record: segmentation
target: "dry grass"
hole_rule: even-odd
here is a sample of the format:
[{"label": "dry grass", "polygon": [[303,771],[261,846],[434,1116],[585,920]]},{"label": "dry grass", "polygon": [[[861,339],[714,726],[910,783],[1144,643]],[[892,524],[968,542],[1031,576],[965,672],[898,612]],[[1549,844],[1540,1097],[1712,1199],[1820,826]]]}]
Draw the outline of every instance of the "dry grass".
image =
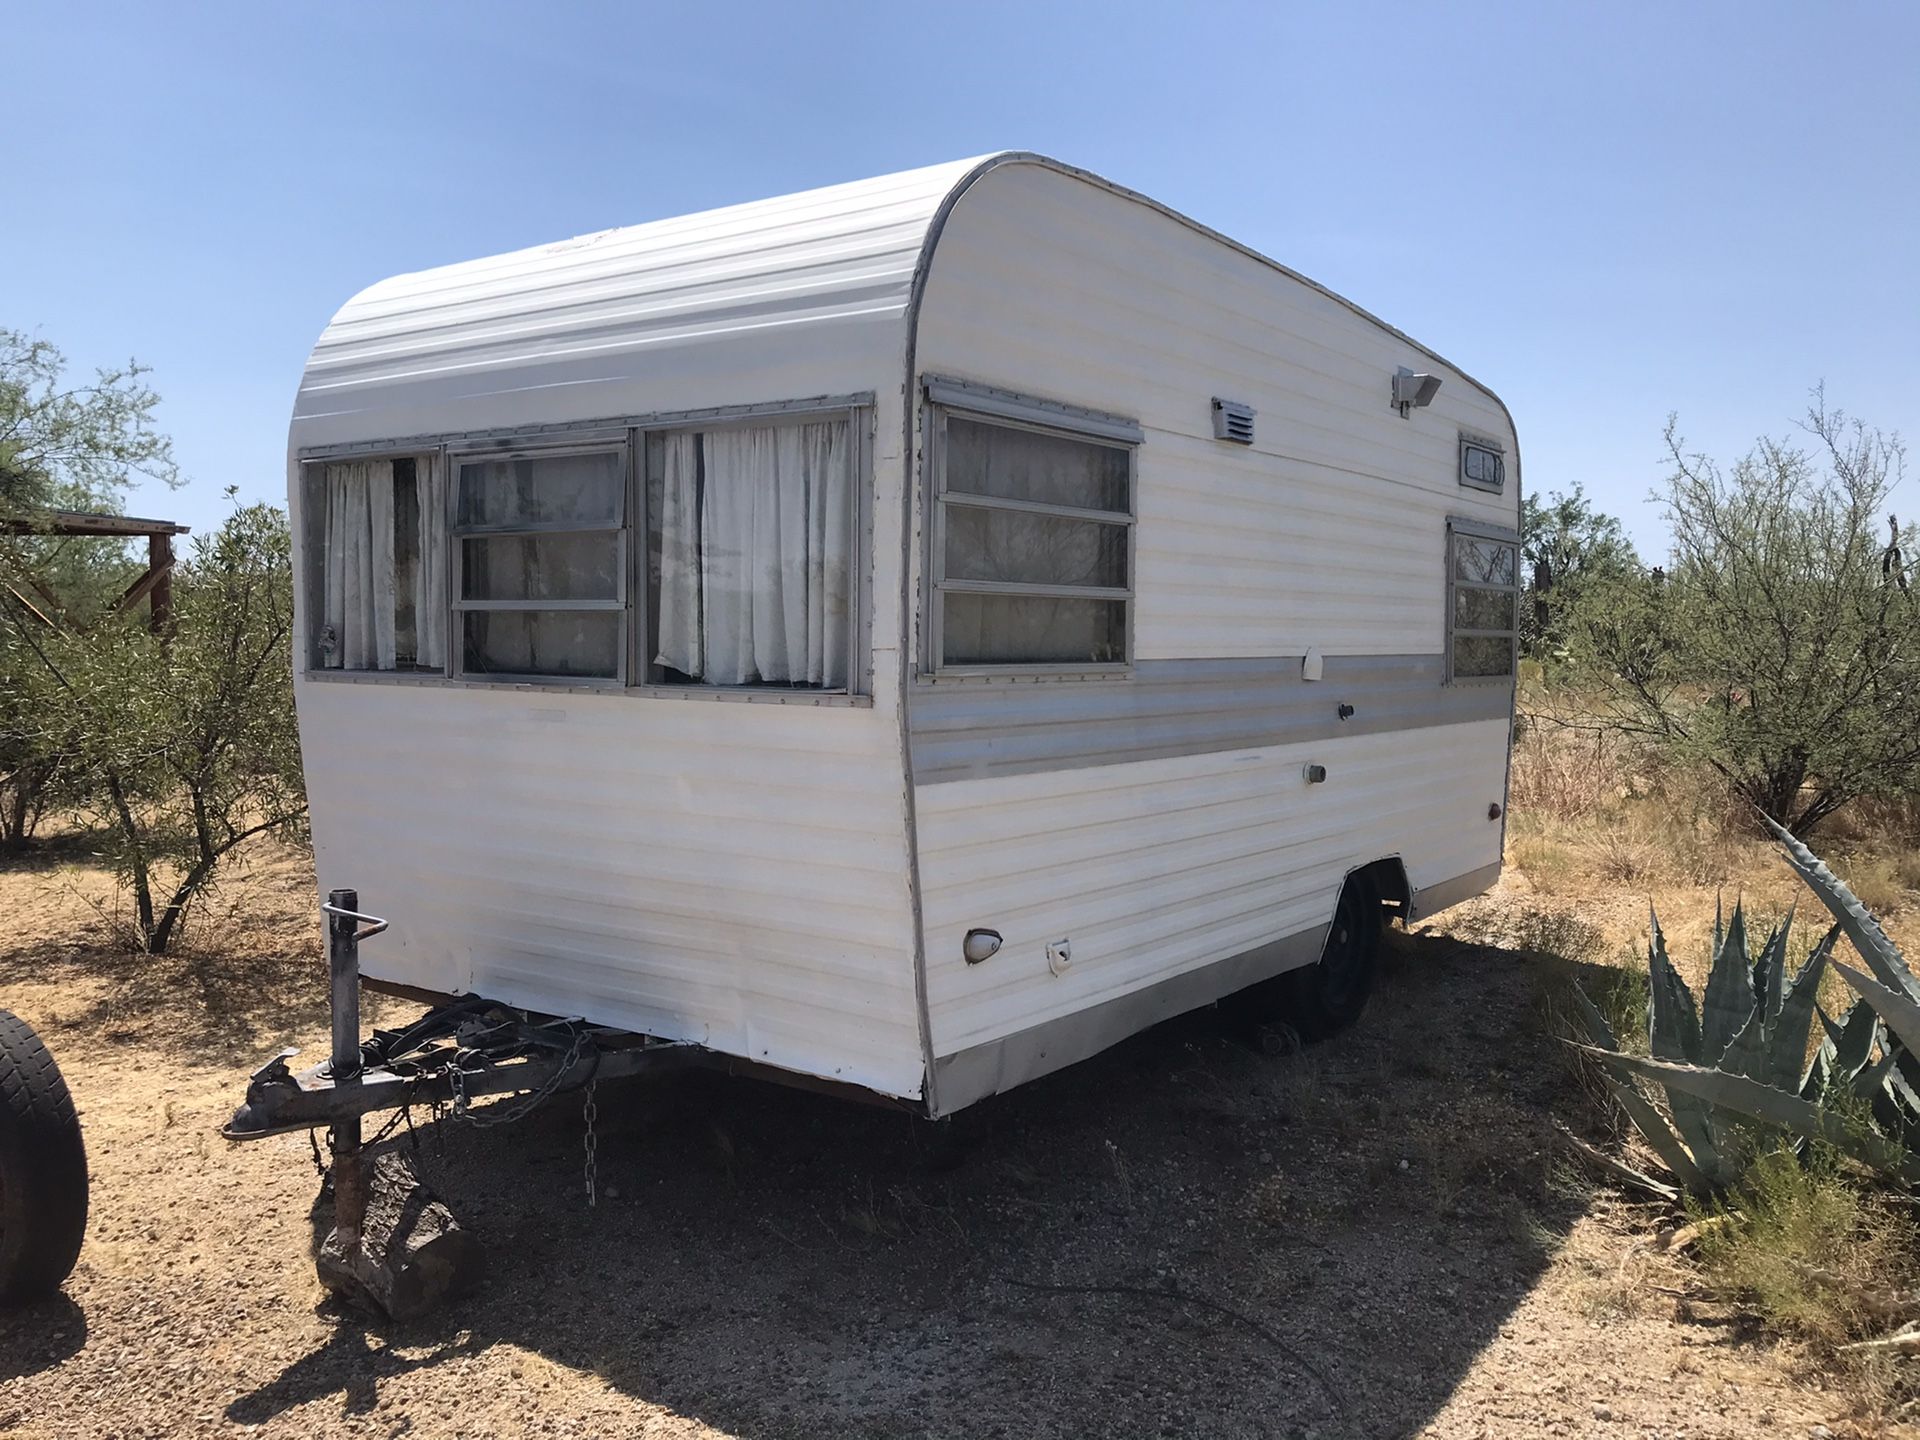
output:
[{"label": "dry grass", "polygon": [[[1643,956],[1649,904],[1656,910],[1678,964],[1692,979],[1704,974],[1715,909],[1743,899],[1751,922],[1762,930],[1795,907],[1808,922],[1823,913],[1783,862],[1776,848],[1717,777],[1673,767],[1622,737],[1591,731],[1562,705],[1551,714],[1532,715],[1517,728],[1513,762],[1507,860],[1524,878],[1533,907],[1575,913],[1601,937],[1581,955],[1536,946],[1580,961]],[[1898,942],[1920,949],[1920,808],[1908,802],[1861,802],[1833,818],[1815,835],[1813,845],[1879,916]],[[1809,922],[1794,949],[1797,961],[1819,933]]]},{"label": "dry grass", "polygon": [[[1508,859],[1517,895],[1468,922],[1475,928],[1498,928],[1501,940],[1581,966],[1580,982],[1627,1046],[1645,1043],[1647,908],[1656,910],[1676,967],[1697,987],[1709,968],[1716,915],[1740,900],[1755,940],[1796,908],[1801,921],[1788,958],[1796,967],[1825,928],[1826,912],[1784,864],[1776,848],[1716,777],[1677,769],[1619,739],[1550,720],[1521,726],[1515,744]],[[1865,1434],[1914,1409],[1914,1382],[1906,1366],[1842,1347],[1920,1316],[1920,1230],[1912,1210],[1829,1157],[1804,1165],[1785,1150],[1762,1154],[1739,1189],[1712,1211],[1715,1223],[1687,1262],[1662,1259],[1671,1279],[1713,1298],[1732,1324],[1761,1329],[1800,1348],[1810,1376],[1838,1384],[1861,1407],[1853,1421]],[[1813,846],[1912,955],[1920,947],[1920,804],[1873,801],[1854,805],[1816,832]],[[1607,1325],[1645,1309],[1651,1280],[1632,1265],[1595,1256],[1576,1287],[1592,1321]],[[1843,1012],[1855,996],[1830,973],[1820,996],[1830,1015]],[[1629,1132],[1621,1135],[1628,1161],[1658,1168]]]}]

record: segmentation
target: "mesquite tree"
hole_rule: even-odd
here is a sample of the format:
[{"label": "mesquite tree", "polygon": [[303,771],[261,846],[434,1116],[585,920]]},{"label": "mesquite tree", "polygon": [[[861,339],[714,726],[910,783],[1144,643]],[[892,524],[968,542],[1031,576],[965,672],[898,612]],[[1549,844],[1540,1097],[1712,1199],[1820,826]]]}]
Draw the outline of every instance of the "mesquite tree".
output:
[{"label": "mesquite tree", "polygon": [[158,396],[144,383],[145,368],[136,363],[97,372],[91,383],[68,383],[64,355],[48,341],[0,328],[0,850],[24,847],[47,806],[71,802],[69,756],[46,745],[49,676],[38,648],[47,637],[41,617],[52,610],[62,625],[92,625],[126,580],[126,546],[94,540],[77,543],[36,531],[40,521],[50,510],[113,510],[136,479],[177,484],[170,442],[152,423]]},{"label": "mesquite tree", "polygon": [[1563,617],[1578,602],[1583,591],[1602,581],[1623,579],[1639,572],[1640,561],[1618,518],[1597,510],[1577,482],[1569,492],[1551,492],[1543,498],[1527,492],[1522,501],[1523,602],[1520,620],[1522,650],[1541,660],[1559,655],[1565,644]]},{"label": "mesquite tree", "polygon": [[1898,523],[1884,508],[1905,467],[1901,442],[1829,408],[1818,391],[1801,425],[1806,441],[1763,439],[1729,469],[1687,449],[1671,419],[1665,436],[1673,469],[1662,496],[1674,538],[1668,567],[1592,586],[1568,618],[1568,647],[1599,697],[1604,722],[1651,740],[1670,754],[1709,765],[1764,813],[1802,838],[1854,797],[1907,791],[1920,781],[1920,597],[1913,594]]},{"label": "mesquite tree", "polygon": [[132,622],[40,637],[41,659],[57,684],[48,742],[68,754],[83,783],[84,802],[106,837],[106,854],[132,890],[139,939],[152,954],[167,951],[194,902],[215,882],[221,863],[245,840],[264,833],[296,834],[304,827],[306,807],[291,694],[292,598],[288,525],[283,511],[259,505],[238,508],[215,533],[198,539],[176,577],[175,628],[163,638]]}]

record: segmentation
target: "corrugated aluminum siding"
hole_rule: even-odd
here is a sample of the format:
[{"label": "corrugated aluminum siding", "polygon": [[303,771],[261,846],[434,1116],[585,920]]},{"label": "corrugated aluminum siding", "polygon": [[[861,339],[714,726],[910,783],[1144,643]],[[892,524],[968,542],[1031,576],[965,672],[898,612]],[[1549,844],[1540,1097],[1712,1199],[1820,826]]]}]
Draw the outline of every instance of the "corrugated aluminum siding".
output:
[{"label": "corrugated aluminum siding", "polygon": [[911,281],[932,216],[955,183],[976,162],[966,161],[624,228],[385,280],[348,301],[319,339],[304,375],[296,406],[295,445],[321,445],[451,430],[535,424],[849,392],[874,386],[876,371],[898,386]]},{"label": "corrugated aluminum siding", "polygon": [[297,680],[321,886],[357,886],[365,906],[395,923],[363,951],[368,974],[437,990],[463,990],[682,1039],[786,1068],[913,1097],[924,1084],[898,713],[901,400],[911,279],[934,211],[971,161],[605,233],[386,281],[350,301],[322,336],[303,380],[291,435],[292,450],[873,392],[873,692],[871,706],[740,704],[630,694]]},{"label": "corrugated aluminum siding", "polygon": [[[1037,164],[1007,163],[988,171],[957,201],[940,236],[920,313],[917,364],[923,374],[947,375],[1136,419],[1147,433],[1139,454],[1135,656],[1145,659],[1302,654],[1311,645],[1328,654],[1442,653],[1444,519],[1451,514],[1517,525],[1518,456],[1508,417],[1495,397],[1335,298],[1140,201]],[[1508,492],[1495,497],[1456,482],[1460,431],[1492,436],[1507,448]],[[1387,405],[1390,376],[1399,364],[1445,376],[1435,403],[1403,420]],[[1249,402],[1257,413],[1254,446],[1227,444],[1211,438],[1211,396]]]},{"label": "corrugated aluminum siding", "polygon": [[668,1037],[897,1095],[918,1094],[922,1074],[895,720],[876,709],[707,703],[638,697],[307,681],[298,699],[321,887],[356,886],[364,908],[394,921],[391,930],[362,949],[368,974],[443,991],[465,991]]},{"label": "corrugated aluminum siding", "polygon": [[[1507,724],[1484,722],[1332,741],[923,786],[916,793],[933,1053],[944,1056],[1071,1015],[1081,1009],[1328,922],[1345,872],[1382,855],[1403,853],[1414,886],[1428,885],[1493,863],[1500,854],[1500,826],[1485,817],[1487,800],[1500,798],[1503,775],[1486,757],[1504,754]],[[961,941],[975,925],[998,929],[1006,941],[998,955],[977,967],[963,963]],[[1045,946],[1064,937],[1072,939],[1072,966],[1062,977],[1049,971]],[[1302,768],[1309,762],[1327,766],[1327,782],[1308,786]]]},{"label": "corrugated aluminum siding", "polygon": [[[1501,689],[1496,720],[1403,704],[1407,728],[1286,744],[1278,714],[1247,716],[1247,729],[1274,732],[1260,748],[1224,750],[1199,726],[1190,755],[1116,759],[1113,738],[1089,726],[1086,751],[1054,772],[958,778],[953,758],[993,748],[940,728],[947,716],[990,708],[997,735],[1036,737],[1074,684],[1099,708],[1103,686],[1137,687],[1163,663],[1297,657],[1314,647],[1329,659],[1328,680],[1285,690],[1303,705],[1351,700],[1340,657],[1431,657],[1427,683],[1440,687],[1448,516],[1517,526],[1519,454],[1505,409],[1484,389],[1342,301],[1141,200],[1046,166],[1009,162],[977,178],[948,215],[926,282],[917,337],[917,369],[1139,421],[1134,678],[1011,684],[992,706],[967,700],[972,681],[943,680],[914,695],[908,714],[927,718],[929,773],[915,788],[931,1038],[936,1057],[988,1043],[1326,923],[1348,868],[1396,853],[1420,887],[1498,863],[1502,828],[1486,811],[1504,798],[1509,728]],[[1458,484],[1458,441],[1463,429],[1504,445],[1510,483],[1499,497]],[[1436,403],[1403,419],[1387,403],[1397,365],[1443,375]],[[1211,397],[1247,402],[1258,413],[1253,446],[1228,445],[1211,437]],[[1005,948],[979,967],[961,962],[960,940],[971,925],[1002,930]],[[1072,969],[1051,975],[1044,945],[1071,936]],[[1328,783],[1308,787],[1301,766],[1326,764]]]}]

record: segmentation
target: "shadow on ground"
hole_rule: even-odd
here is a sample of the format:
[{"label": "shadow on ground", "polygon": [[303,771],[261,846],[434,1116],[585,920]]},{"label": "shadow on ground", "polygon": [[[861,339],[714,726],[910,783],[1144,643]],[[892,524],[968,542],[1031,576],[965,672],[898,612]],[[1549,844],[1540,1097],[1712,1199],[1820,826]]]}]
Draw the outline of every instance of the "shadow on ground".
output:
[{"label": "shadow on ground", "polygon": [[571,1097],[508,1131],[452,1126],[422,1132],[420,1168],[489,1245],[491,1274],[482,1292],[436,1320],[379,1334],[343,1318],[332,1339],[231,1404],[228,1419],[251,1424],[335,1395],[350,1414],[370,1408],[387,1378],[510,1342],[627,1394],[742,1436],[1382,1435],[1412,1432],[1434,1413],[1540,1275],[1586,1196],[1557,1166],[1551,1120],[1585,1103],[1541,1017],[1536,974],[1526,957],[1440,938],[1397,938],[1374,1004],[1356,1032],[1300,1055],[1264,1055],[1215,1010],[1182,1017],[1071,1070],[981,1107],[970,1153],[950,1171],[929,1166],[924,1122],[795,1091],[700,1074],[600,1093],[598,1209],[583,1204],[581,1108]]},{"label": "shadow on ground", "polygon": [[[82,1350],[89,1334],[85,1311],[64,1294],[58,1294],[1,1312],[17,1332],[11,1343],[0,1347],[0,1384],[51,1369]],[[0,1418],[0,1434],[4,1434],[6,1422]]]}]

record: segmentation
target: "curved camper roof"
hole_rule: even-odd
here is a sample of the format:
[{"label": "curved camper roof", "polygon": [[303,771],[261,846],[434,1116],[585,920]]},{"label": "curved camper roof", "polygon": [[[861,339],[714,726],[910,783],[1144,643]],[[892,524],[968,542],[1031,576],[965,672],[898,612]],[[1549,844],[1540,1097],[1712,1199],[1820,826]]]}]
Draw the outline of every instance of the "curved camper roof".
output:
[{"label": "curved camper roof", "polygon": [[582,236],[525,250],[394,277],[359,293],[336,314],[313,348],[297,396],[292,440],[296,448],[390,442],[412,437],[868,391],[900,372],[923,271],[947,211],[979,176],[1005,163],[1038,165],[1135,199],[1329,296],[1435,360],[1441,357],[1333,292],[1166,207],[1086,172],[1030,152],[1002,153]]}]

